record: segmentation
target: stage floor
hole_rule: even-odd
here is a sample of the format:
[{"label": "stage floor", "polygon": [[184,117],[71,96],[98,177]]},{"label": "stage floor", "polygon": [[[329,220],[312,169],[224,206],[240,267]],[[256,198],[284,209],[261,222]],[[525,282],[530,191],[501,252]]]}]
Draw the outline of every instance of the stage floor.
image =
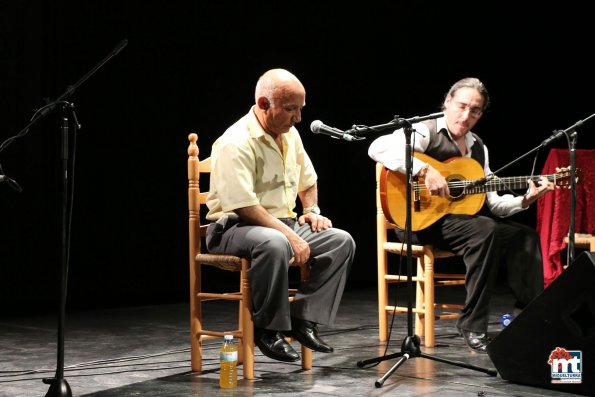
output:
[{"label": "stage floor", "polygon": [[[74,396],[120,397],[131,396],[308,396],[522,396],[571,396],[575,394],[512,383],[479,371],[422,357],[409,358],[386,378],[381,387],[374,385],[397,363],[397,357],[359,368],[357,362],[401,351],[401,344],[407,333],[406,315],[397,315],[389,345],[378,341],[376,289],[347,289],[335,323],[332,327],[321,327],[322,338],[336,349],[333,354],[313,353],[313,370],[302,370],[299,362],[287,364],[268,359],[255,347],[255,380],[248,381],[239,376],[238,387],[233,390],[219,389],[218,340],[207,341],[204,351],[204,367],[202,373],[191,373],[189,359],[188,304],[178,304],[73,312],[67,312],[65,324],[64,377]],[[0,397],[39,397],[47,394],[50,387],[41,380],[55,376],[57,361],[57,315],[7,317],[0,321]],[[453,320],[437,321],[436,348],[421,348],[422,353],[487,369],[496,370],[488,355],[472,352],[457,334]],[[505,287],[500,287],[493,303],[489,334],[494,335],[503,327],[499,324],[500,315],[511,310],[512,298]],[[229,311],[219,303],[210,302],[205,309],[205,316],[221,323],[227,322],[224,313]],[[464,293],[460,286],[437,290],[437,295],[461,301]],[[398,293],[401,300],[406,291],[403,285]]]}]

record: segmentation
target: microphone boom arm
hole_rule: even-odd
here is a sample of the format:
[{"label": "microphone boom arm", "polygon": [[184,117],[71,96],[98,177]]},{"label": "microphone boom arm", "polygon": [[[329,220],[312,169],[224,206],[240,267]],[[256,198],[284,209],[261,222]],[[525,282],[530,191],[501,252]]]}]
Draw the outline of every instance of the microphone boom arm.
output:
[{"label": "microphone boom arm", "polygon": [[426,120],[439,118],[443,116],[443,112],[439,112],[423,116],[416,116],[408,119],[400,118],[397,114],[391,122],[375,126],[355,125],[350,129],[344,132],[347,134],[357,136],[358,134],[362,134],[371,132],[378,133],[385,131],[383,130],[392,129],[394,130],[405,127],[409,127],[413,124]]}]

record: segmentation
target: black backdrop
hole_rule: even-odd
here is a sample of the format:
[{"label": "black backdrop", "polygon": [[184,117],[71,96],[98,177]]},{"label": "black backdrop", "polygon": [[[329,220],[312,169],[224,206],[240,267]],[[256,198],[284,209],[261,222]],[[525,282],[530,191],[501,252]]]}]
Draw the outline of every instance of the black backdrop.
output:
[{"label": "black backdrop", "polygon": [[[366,153],[373,136],[359,142],[340,141],[308,131],[314,119],[344,130],[355,124],[375,125],[390,122],[394,116],[411,117],[437,112],[444,94],[455,80],[473,75],[485,81],[494,105],[475,127],[491,150],[494,171],[536,147],[555,130],[564,129],[595,112],[593,68],[586,59],[592,51],[592,34],[587,10],[566,2],[556,7],[531,8],[508,2],[482,3],[451,2],[440,6],[415,2],[369,1],[357,6],[328,2],[308,2],[90,1],[0,1],[0,100],[2,116],[0,143],[18,133],[47,98],[55,99],[90,70],[125,38],[129,45],[76,90],[71,98],[82,127],[76,142],[75,192],[68,291],[68,307],[110,306],[185,301],[188,296],[186,163],[187,134],[197,132],[204,156],[216,136],[251,107],[255,82],[262,72],[275,66],[292,70],[307,87],[307,103],[299,129],[319,174],[320,205],[336,226],[351,231],[359,246],[349,288],[375,284],[375,242],[374,165]],[[61,176],[59,111],[41,120],[0,154],[3,172],[21,184],[23,193],[16,193],[5,183],[0,183],[0,313],[53,309],[58,296],[61,237]],[[589,123],[579,130],[578,148],[593,148],[595,123]],[[533,161],[532,155],[508,168],[501,175],[529,175]],[[550,147],[567,147],[563,137],[537,153],[537,174]],[[535,207],[514,217],[519,221],[535,225]]]}]

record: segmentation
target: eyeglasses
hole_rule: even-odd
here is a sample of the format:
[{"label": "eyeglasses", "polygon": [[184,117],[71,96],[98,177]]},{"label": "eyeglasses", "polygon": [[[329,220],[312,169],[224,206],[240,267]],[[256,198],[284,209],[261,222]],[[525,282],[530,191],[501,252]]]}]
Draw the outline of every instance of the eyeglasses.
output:
[{"label": "eyeglasses", "polygon": [[469,110],[469,114],[474,117],[479,117],[483,114],[483,110],[479,107],[471,107],[467,104],[460,102],[456,101],[452,101],[456,109],[461,113],[466,112],[464,111]]}]

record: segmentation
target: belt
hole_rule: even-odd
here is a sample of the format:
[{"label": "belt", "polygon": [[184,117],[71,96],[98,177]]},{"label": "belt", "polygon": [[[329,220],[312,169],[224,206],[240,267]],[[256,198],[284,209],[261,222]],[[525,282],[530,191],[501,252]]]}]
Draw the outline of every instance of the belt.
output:
[{"label": "belt", "polygon": [[295,223],[298,220],[295,218],[288,217],[284,218],[278,218],[279,220],[290,227],[293,227]]}]

